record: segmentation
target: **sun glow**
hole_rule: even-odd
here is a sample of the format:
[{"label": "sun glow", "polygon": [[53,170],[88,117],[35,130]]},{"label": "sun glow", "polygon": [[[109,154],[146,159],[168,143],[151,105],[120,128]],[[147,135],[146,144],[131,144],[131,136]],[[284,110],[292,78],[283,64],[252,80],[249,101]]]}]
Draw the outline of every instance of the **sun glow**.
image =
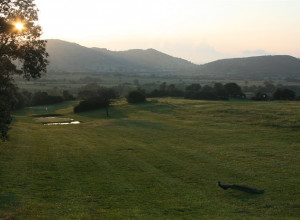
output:
[{"label": "sun glow", "polygon": [[14,24],[16,29],[19,31],[21,31],[25,28],[24,27],[23,23],[19,22],[18,22]]}]

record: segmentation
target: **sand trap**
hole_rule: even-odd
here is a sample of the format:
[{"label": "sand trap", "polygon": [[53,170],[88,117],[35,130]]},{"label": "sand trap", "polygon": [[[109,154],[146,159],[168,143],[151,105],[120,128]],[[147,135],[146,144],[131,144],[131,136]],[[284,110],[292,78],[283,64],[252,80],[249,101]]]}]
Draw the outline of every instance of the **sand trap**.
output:
[{"label": "sand trap", "polygon": [[80,121],[74,121],[70,122],[58,122],[48,123],[44,123],[44,125],[69,125],[80,124]]}]

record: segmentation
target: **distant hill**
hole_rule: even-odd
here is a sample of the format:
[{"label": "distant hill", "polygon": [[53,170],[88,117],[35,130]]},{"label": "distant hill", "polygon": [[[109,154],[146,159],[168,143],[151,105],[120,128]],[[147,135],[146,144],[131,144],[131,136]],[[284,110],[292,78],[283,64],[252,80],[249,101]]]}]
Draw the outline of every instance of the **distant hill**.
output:
[{"label": "distant hill", "polygon": [[232,78],[251,79],[278,78],[300,78],[300,60],[294,57],[286,55],[268,56],[260,56],[244,58],[223,59],[201,65],[197,65],[183,59],[170,56],[154,49],[140,50],[142,49],[136,49],[124,51],[112,51],[101,48],[88,48],[81,45],[60,40],[48,40],[47,46],[47,50],[50,55],[50,64],[48,68],[48,72],[83,72],[96,73],[100,72],[125,73],[165,73],[180,74],[184,75],[190,73],[196,73],[199,77],[204,76],[221,79],[234,79]]},{"label": "distant hill", "polygon": [[135,50],[121,51],[117,52],[99,48],[88,48],[77,44],[59,40],[47,40],[47,50],[50,55],[50,64],[47,71],[62,72],[60,71],[73,72],[107,72],[130,73],[168,73],[172,72],[175,73],[182,72],[180,73],[190,72],[196,69],[197,65],[183,59],[173,57],[153,49],[141,50],[137,49]]},{"label": "distant hill", "polygon": [[285,55],[278,55],[274,56],[262,56],[243,58],[224,59],[204,64],[199,67],[198,74],[203,75],[207,75],[211,76],[228,78],[232,77],[247,78],[285,78],[289,77],[296,78],[300,78],[300,59],[291,56]]}]

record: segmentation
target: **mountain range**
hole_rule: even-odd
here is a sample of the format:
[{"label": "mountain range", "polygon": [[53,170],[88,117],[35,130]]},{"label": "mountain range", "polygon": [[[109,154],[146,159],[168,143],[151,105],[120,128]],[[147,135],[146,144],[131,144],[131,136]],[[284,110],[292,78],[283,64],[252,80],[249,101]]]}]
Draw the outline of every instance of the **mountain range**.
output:
[{"label": "mountain range", "polygon": [[48,68],[49,72],[107,72],[130,73],[161,73],[168,72],[166,73],[190,72],[197,69],[197,65],[180,58],[176,58],[153,49],[142,50],[140,49],[136,49],[124,51],[112,51],[101,48],[88,48],[75,43],[58,40],[47,40],[47,51],[50,55],[49,60],[50,60],[50,64]]},{"label": "mountain range", "polygon": [[300,59],[287,55],[265,56],[261,56],[242,58],[223,59],[200,65],[196,65],[189,61],[171,56],[153,49],[141,50],[143,49],[136,49],[124,51],[112,51],[102,48],[88,48],[81,45],[60,40],[54,40],[52,39],[47,41],[47,50],[50,55],[50,64],[48,68],[48,72],[73,72],[100,73],[104,72],[121,73],[151,73],[170,74],[185,75],[189,74],[201,76],[201,75],[222,78],[234,77],[251,78],[285,78],[289,77],[294,78],[300,78]]}]

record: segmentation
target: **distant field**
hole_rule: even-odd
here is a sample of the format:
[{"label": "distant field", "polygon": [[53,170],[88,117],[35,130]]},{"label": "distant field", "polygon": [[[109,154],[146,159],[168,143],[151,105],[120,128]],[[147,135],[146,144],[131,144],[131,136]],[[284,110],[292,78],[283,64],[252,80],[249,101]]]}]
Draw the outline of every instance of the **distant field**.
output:
[{"label": "distant field", "polygon": [[[224,84],[230,82],[235,82],[241,86],[254,86],[252,85],[260,86],[264,85],[264,80],[255,80],[211,79],[204,77],[206,76],[186,75],[175,75],[153,74],[134,74],[130,75],[128,74],[100,73],[96,74],[88,73],[50,73],[43,75],[41,79],[28,81],[17,78],[17,83],[20,88],[32,91],[40,90],[45,91],[56,92],[54,90],[61,92],[65,90],[73,91],[77,93],[79,88],[89,83],[97,83],[102,86],[108,87],[117,86],[125,86],[131,88],[136,88],[139,86],[147,90],[151,91],[158,88],[161,83],[165,82],[169,85],[174,83],[178,89],[184,90],[186,86],[195,83],[199,83],[202,85],[212,85],[217,82],[223,83]],[[281,81],[278,80],[273,82],[274,84],[295,85],[300,85],[299,81],[291,83],[283,80]]]},{"label": "distant field", "polygon": [[[106,118],[104,109],[80,114],[73,114],[72,107],[76,102],[68,102],[48,107],[48,111],[42,106],[15,112],[9,142],[0,143],[0,219],[229,219],[300,219],[300,102],[252,102],[248,101],[214,102],[164,98],[151,100],[146,104],[129,105],[123,101],[116,102],[110,109],[111,118]],[[218,181],[243,185],[265,190],[265,194],[255,195],[229,189],[225,191],[216,185]],[[43,114],[55,114],[59,121],[71,118],[82,123],[78,125],[58,125],[48,126],[41,123]]]}]

